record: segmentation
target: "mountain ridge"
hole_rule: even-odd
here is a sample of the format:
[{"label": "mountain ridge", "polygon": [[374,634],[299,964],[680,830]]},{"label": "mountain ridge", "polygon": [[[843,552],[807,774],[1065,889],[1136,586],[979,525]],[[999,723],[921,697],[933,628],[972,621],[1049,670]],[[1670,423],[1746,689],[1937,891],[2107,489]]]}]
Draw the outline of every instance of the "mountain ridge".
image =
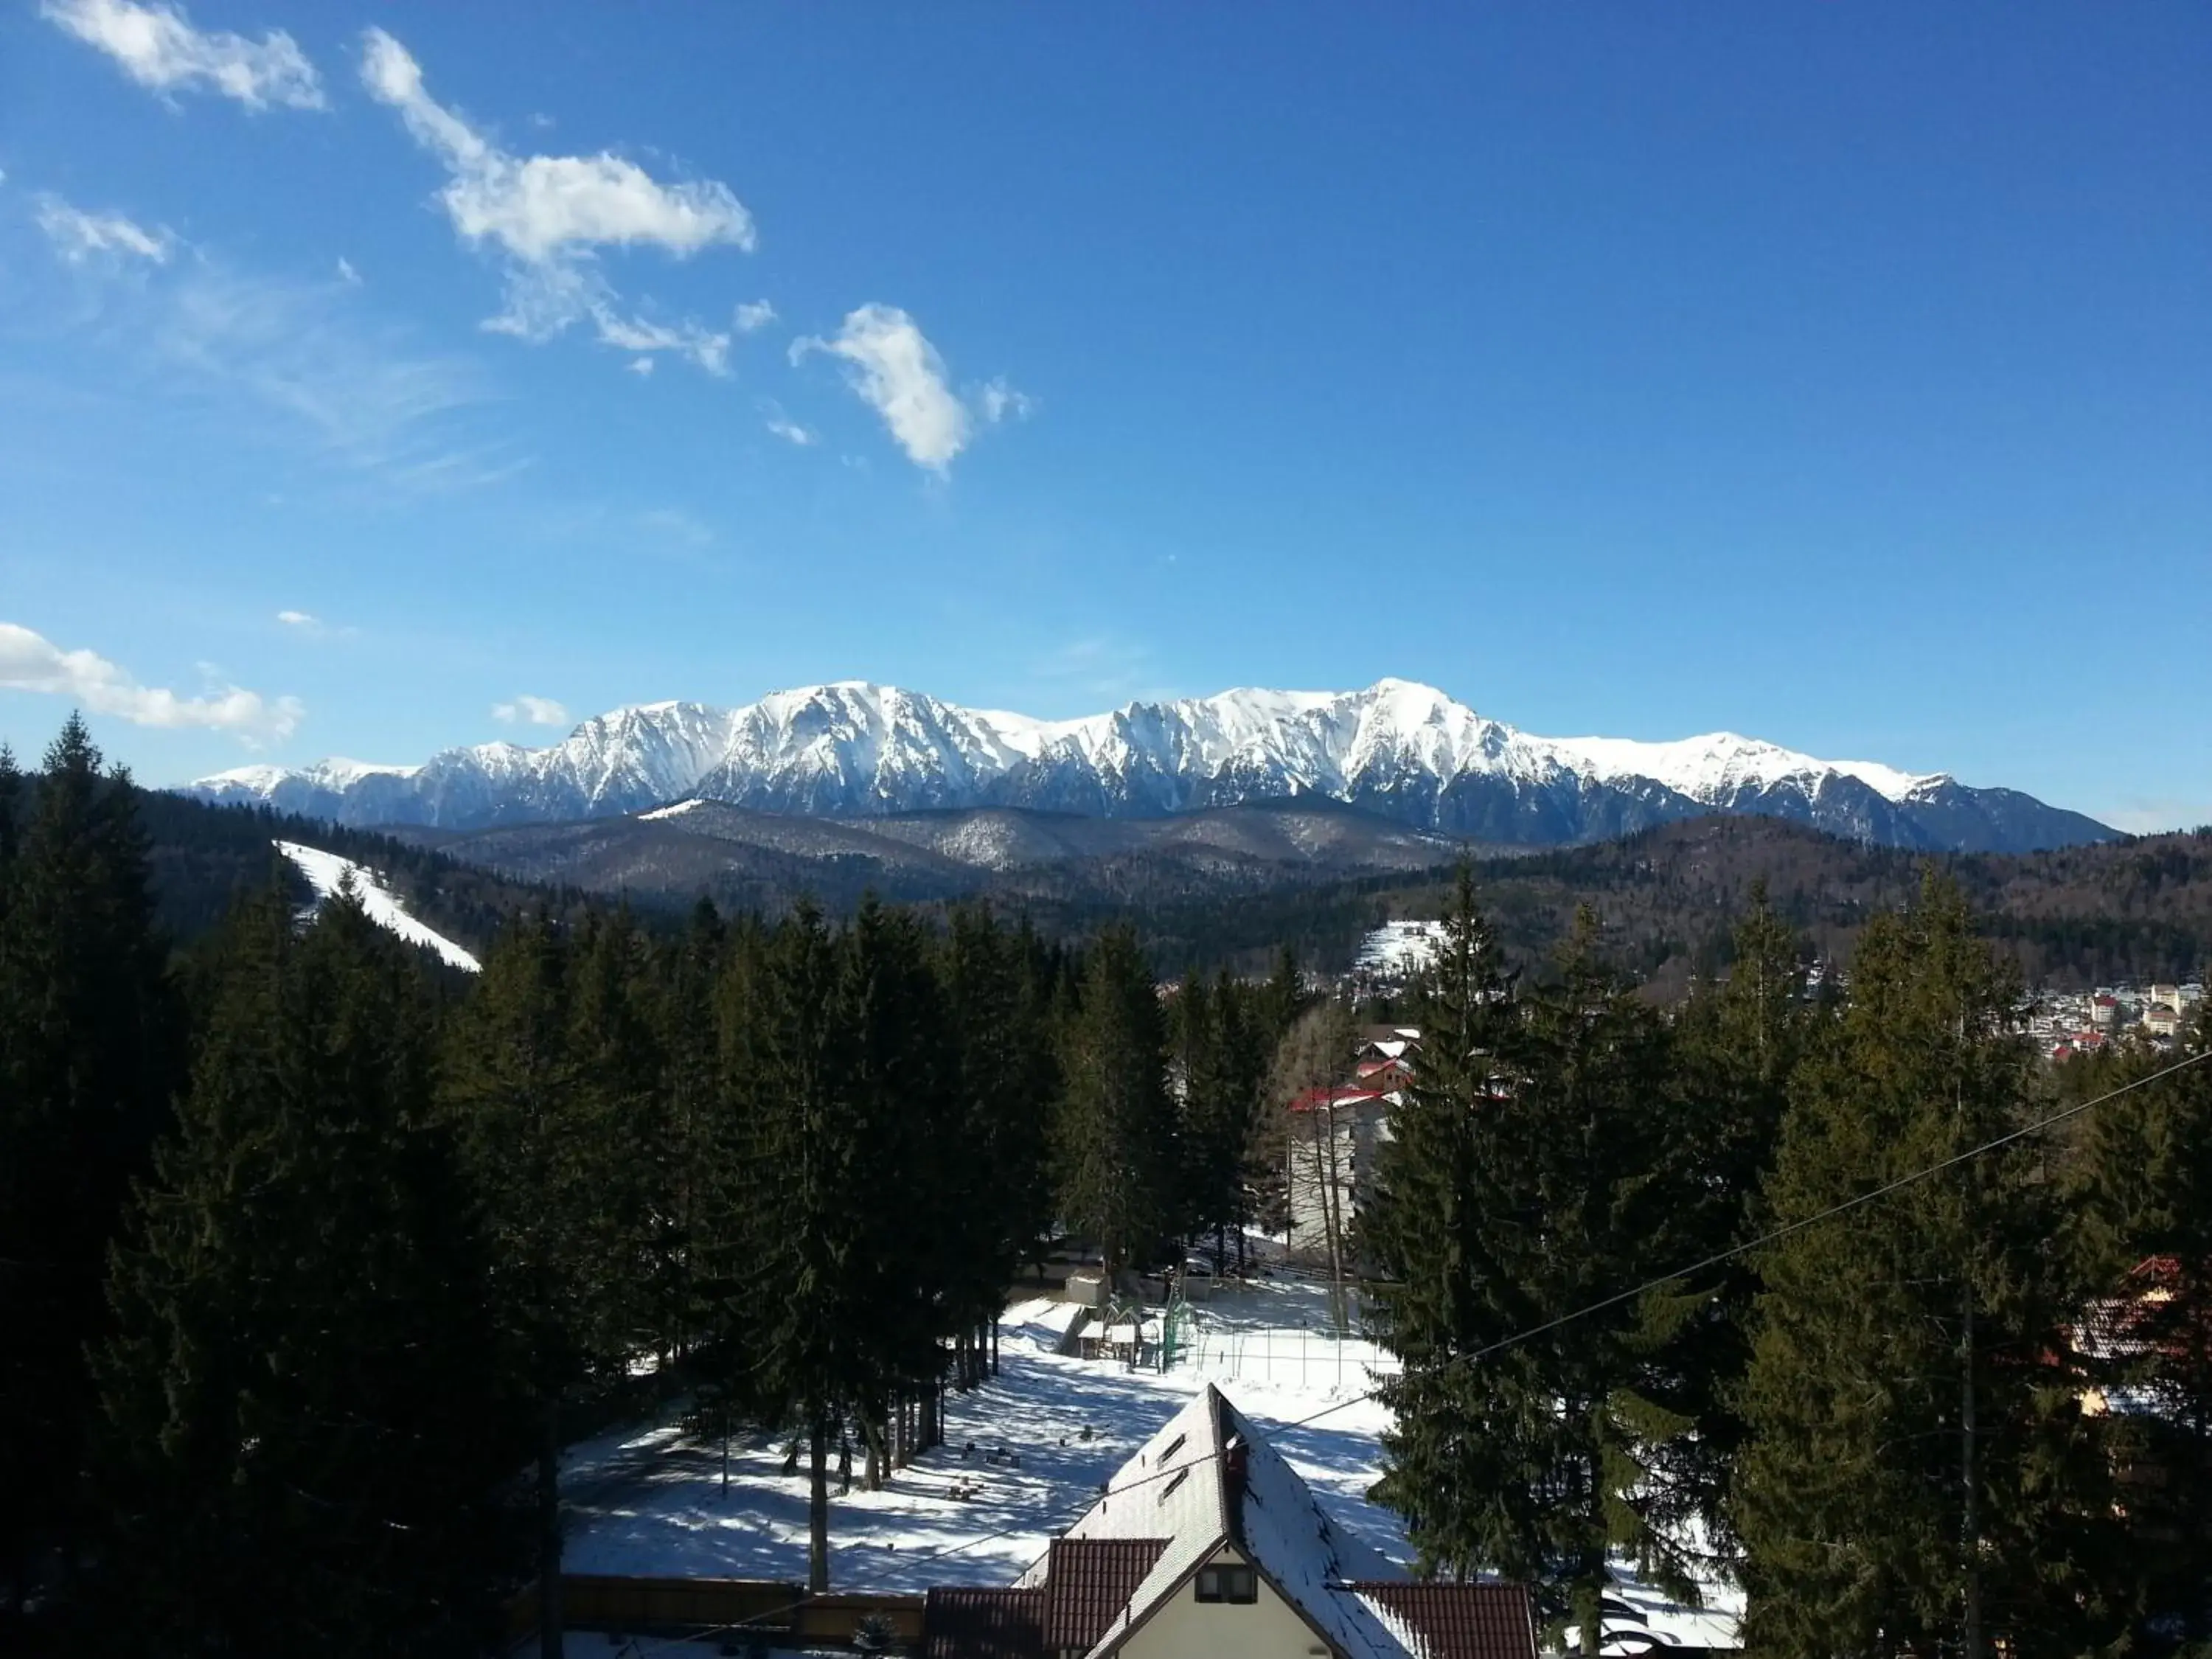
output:
[{"label": "mountain ridge", "polygon": [[536,750],[501,742],[445,750],[413,767],[328,759],[307,768],[248,767],[195,781],[179,792],[212,802],[263,804],[349,825],[398,824],[463,830],[635,815],[698,798],[761,812],[846,817],[1006,806],[1103,818],[1159,817],[1270,799],[1330,799],[1422,830],[1504,845],[1556,846],[1601,840],[1714,811],[1780,817],[1864,842],[1934,850],[2019,851],[2116,838],[2108,826],[2009,789],[1969,787],[1947,773],[1912,774],[1872,761],[1827,761],[1728,732],[1667,742],[1601,738],[1546,738],[1480,714],[1432,687],[1389,678],[1359,691],[1317,692],[1241,688],[1207,697],[1130,702],[1101,714],[1055,721],[954,704],[904,689],[854,680],[779,691],[734,709],[681,701],[629,706],[582,720],[562,741]]}]

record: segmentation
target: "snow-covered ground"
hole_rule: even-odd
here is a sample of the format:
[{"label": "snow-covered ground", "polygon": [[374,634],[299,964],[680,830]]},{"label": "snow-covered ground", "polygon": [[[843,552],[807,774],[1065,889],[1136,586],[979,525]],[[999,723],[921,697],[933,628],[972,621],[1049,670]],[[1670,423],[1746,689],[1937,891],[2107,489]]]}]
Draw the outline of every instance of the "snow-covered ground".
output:
[{"label": "snow-covered ground", "polygon": [[374,921],[410,943],[433,951],[448,964],[474,973],[482,969],[476,956],[414,917],[374,872],[356,861],[302,844],[280,840],[274,843],[281,854],[300,870],[316,891],[319,902],[336,891],[349,872],[366,913]]},{"label": "snow-covered ground", "polygon": [[[1208,1380],[1263,1427],[1337,1524],[1400,1563],[1411,1559],[1400,1518],[1365,1497],[1378,1473],[1386,1412],[1367,1397],[1366,1344],[1335,1344],[1326,1335],[1326,1292],[1318,1285],[1277,1283],[1225,1291],[1200,1310],[1211,1358],[1160,1374],[1055,1354],[1069,1317],[1066,1305],[1041,1300],[1011,1306],[1001,1322],[1001,1374],[973,1393],[947,1398],[947,1443],[894,1474],[883,1492],[861,1490],[862,1449],[854,1447],[855,1489],[831,1500],[832,1583],[837,1589],[918,1591],[933,1584],[1010,1584],[1093,1499],[1100,1485]],[[720,1443],[692,1441],[669,1426],[611,1436],[571,1449],[563,1480],[573,1498],[566,1568],[569,1572],[804,1579],[806,1552],[806,1480],[781,1474],[785,1444],[759,1435],[732,1442],[725,1490]],[[1647,1622],[1637,1629],[1662,1645],[1730,1645],[1739,1598],[1723,1588],[1708,1612],[1680,1607],[1631,1581],[1618,1594]]]},{"label": "snow-covered ground", "polygon": [[1392,921],[1369,933],[1362,942],[1355,963],[1355,971],[1375,976],[1403,979],[1431,963],[1442,938],[1442,923],[1433,921]]}]

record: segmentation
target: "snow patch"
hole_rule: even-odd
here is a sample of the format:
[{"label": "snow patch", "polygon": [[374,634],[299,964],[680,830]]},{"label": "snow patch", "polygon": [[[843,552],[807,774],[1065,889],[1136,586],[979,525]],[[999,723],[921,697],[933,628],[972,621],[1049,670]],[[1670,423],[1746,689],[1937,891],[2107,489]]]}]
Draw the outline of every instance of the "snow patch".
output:
[{"label": "snow patch", "polygon": [[481,971],[481,963],[472,953],[412,916],[375,872],[355,860],[298,843],[280,840],[273,843],[283,856],[296,866],[315,890],[319,904],[337,890],[349,874],[356,894],[370,919],[409,943],[433,951],[447,964],[472,973]]},{"label": "snow patch", "polygon": [[641,821],[659,821],[678,817],[708,805],[706,800],[695,797],[663,807],[642,812],[637,815]]},{"label": "snow patch", "polygon": [[1433,963],[1444,935],[1441,921],[1389,921],[1365,935],[1355,960],[1355,972],[1379,978],[1405,978]]}]

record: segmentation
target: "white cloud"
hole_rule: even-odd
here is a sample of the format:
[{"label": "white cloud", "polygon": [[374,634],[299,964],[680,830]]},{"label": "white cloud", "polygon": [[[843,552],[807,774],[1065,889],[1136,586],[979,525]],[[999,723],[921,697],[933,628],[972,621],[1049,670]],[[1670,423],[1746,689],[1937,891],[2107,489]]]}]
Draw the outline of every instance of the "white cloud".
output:
[{"label": "white cloud", "polygon": [[726,185],[710,179],[664,184],[627,159],[605,151],[592,156],[516,155],[501,148],[427,93],[419,64],[393,36],[373,27],[364,35],[361,78],[373,97],[395,110],[416,143],[439,158],[452,176],[437,198],[458,234],[472,246],[493,247],[504,259],[507,288],[505,308],[485,326],[538,343],[583,321],[592,324],[600,342],[627,352],[673,351],[714,374],[725,372],[729,337],[690,321],[670,328],[628,314],[598,262],[601,250],[651,246],[680,259],[720,245],[750,251],[757,240],[751,216]]},{"label": "white cloud", "polygon": [[641,356],[633,359],[626,367],[630,373],[642,378],[651,376],[655,366],[655,360],[647,356]]},{"label": "white cloud", "polygon": [[336,262],[336,268],[339,279],[349,286],[360,286],[362,281],[357,270],[347,258],[340,256]]},{"label": "white cloud", "polygon": [[779,404],[771,399],[763,399],[760,406],[767,431],[798,447],[811,447],[817,441],[818,434],[791,418]]},{"label": "white cloud", "polygon": [[51,193],[40,197],[35,221],[64,260],[78,264],[96,256],[135,257],[159,264],[167,263],[176,240],[165,228],[149,231],[122,215],[83,211]]},{"label": "white cloud", "polygon": [[491,712],[495,720],[507,724],[524,723],[540,726],[566,726],[569,721],[569,714],[562,703],[553,699],[523,694],[511,701],[494,705]]},{"label": "white cloud", "polygon": [[287,609],[276,613],[276,620],[284,625],[307,631],[319,631],[323,624],[312,614],[301,611]]},{"label": "white cloud", "polygon": [[1036,399],[1012,386],[1002,376],[984,384],[976,397],[983,417],[988,423],[996,424],[1006,419],[1025,420],[1035,411]]},{"label": "white cloud", "polygon": [[64,30],[111,56],[133,81],[162,94],[183,90],[210,90],[258,110],[276,104],[301,110],[326,107],[318,74],[291,37],[282,30],[271,30],[257,40],[231,32],[196,30],[180,7],[164,3],[138,4],[131,0],[41,0],[40,13]]},{"label": "white cloud", "polygon": [[634,318],[625,319],[595,308],[592,313],[601,342],[623,350],[635,352],[672,351],[689,358],[712,374],[726,374],[730,336],[714,332],[689,321],[672,328]]},{"label": "white cloud", "polygon": [[896,441],[915,465],[942,474],[966,446],[973,431],[969,410],[949,388],[942,359],[907,313],[896,307],[871,302],[849,313],[835,337],[800,337],[789,349],[794,364],[813,351],[826,353],[846,362],[852,388],[879,414]]},{"label": "white cloud", "polygon": [[773,304],[765,298],[756,301],[739,303],[733,310],[733,326],[740,335],[753,333],[775,321],[778,314]]},{"label": "white cloud", "polygon": [[200,697],[185,696],[169,690],[140,685],[126,671],[88,650],[64,651],[32,629],[15,624],[0,622],[0,688],[68,696],[92,712],[116,716],[142,726],[167,728],[200,727],[232,732],[250,744],[289,738],[306,712],[298,698],[288,696],[271,700],[234,685],[212,684]]}]

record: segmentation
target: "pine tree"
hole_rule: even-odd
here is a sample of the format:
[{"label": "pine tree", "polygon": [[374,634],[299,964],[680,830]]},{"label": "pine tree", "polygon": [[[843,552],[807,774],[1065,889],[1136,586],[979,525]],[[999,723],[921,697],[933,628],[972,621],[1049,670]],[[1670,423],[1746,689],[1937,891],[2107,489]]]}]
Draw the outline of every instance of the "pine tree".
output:
[{"label": "pine tree", "polygon": [[104,1486],[116,1533],[109,1546],[111,1607],[159,1651],[254,1654],[475,1653],[496,1630],[506,1531],[498,1493],[529,1444],[497,1350],[488,1343],[490,1265],[449,1130],[432,1112],[432,1009],[416,968],[347,894],[331,899],[304,941],[295,941],[288,903],[276,890],[248,904],[230,927],[190,1097],[110,1271],[117,1330],[100,1352]]},{"label": "pine tree", "polygon": [[[1778,1148],[1790,1081],[1820,1033],[1828,1012],[1807,996],[1798,939],[1771,905],[1763,878],[1753,883],[1749,911],[1732,932],[1730,971],[1720,982],[1700,987],[1680,1012],[1676,1048],[1680,1085],[1669,1150],[1678,1166],[1668,1173],[1683,1200],[1676,1221],[1685,1260],[1703,1260],[1745,1244],[1765,1224],[1761,1195]],[[1694,1516],[1718,1551],[1731,1551],[1726,1489],[1745,1435],[1737,1399],[1749,1360],[1753,1305],[1759,1285],[1755,1261],[1747,1254],[1724,1261],[1701,1279],[1713,1292],[1684,1334],[1681,1403],[1697,1431],[1656,1449],[1663,1467],[1656,1474],[1677,1518]]]},{"label": "pine tree", "polygon": [[1465,1354],[1507,1331],[1517,1311],[1518,1287],[1499,1282],[1487,1271],[1480,1206],[1499,1097],[1516,1085],[1522,1038],[1513,985],[1490,927],[1476,902],[1470,867],[1462,863],[1443,916],[1437,958],[1418,989],[1416,1006],[1422,1040],[1418,1067],[1378,1155],[1376,1183],[1360,1232],[1376,1279],[1368,1288],[1368,1314],[1376,1337],[1401,1359],[1401,1371],[1379,1380],[1376,1396],[1394,1413],[1395,1427],[1384,1436],[1385,1472],[1370,1495],[1405,1516],[1422,1571],[1464,1578],[1492,1565],[1491,1519],[1470,1508],[1502,1484],[1505,1472],[1488,1443],[1463,1427],[1479,1393]]},{"label": "pine tree", "polygon": [[756,972],[725,992],[730,1023],[732,1108],[747,1124],[750,1231],[741,1302],[751,1315],[745,1339],[754,1389],[773,1420],[796,1420],[805,1438],[809,1480],[809,1589],[830,1588],[827,1464],[832,1437],[876,1399],[885,1378],[865,1321],[883,1312],[880,1214],[887,1204],[855,1097],[857,1017],[850,998],[865,988],[844,947],[811,906],[803,905],[778,928]]},{"label": "pine tree", "polygon": [[1172,1024],[1176,1069],[1182,1082],[1178,1133],[1183,1153],[1181,1213],[1187,1234],[1213,1234],[1216,1272],[1225,1269],[1227,1234],[1234,1228],[1241,1240],[1250,1211],[1248,1160],[1254,1143],[1260,1096],[1254,1064],[1249,994],[1224,971],[1210,986],[1194,972],[1187,975],[1176,1001]]},{"label": "pine tree", "polygon": [[[1003,1304],[1004,1292],[1024,1261],[1030,1258],[1052,1217],[1046,1127],[1054,1084],[1041,994],[1024,936],[998,925],[987,909],[963,908],[953,915],[941,962],[946,1027],[953,1042],[959,1156],[944,1172],[946,1219],[959,1231],[961,1263],[954,1317],[960,1328],[975,1330],[979,1344]],[[966,1381],[980,1380],[981,1356],[969,1355]]]},{"label": "pine tree", "polygon": [[[2069,1182],[2077,1249],[2090,1310],[2084,1321],[2091,1375],[2102,1401],[2122,1406],[2100,1418],[2112,1458],[2123,1474],[2121,1504],[2128,1522],[2121,1548],[2100,1564],[2121,1613],[2134,1612],[2138,1627],[2187,1656],[2212,1652],[2212,1002],[2201,1010],[2184,1054],[2129,1054],[2111,1067],[2094,1067],[2097,1093],[2139,1085],[2090,1112]],[[2144,1084],[2150,1072],[2201,1055],[2179,1076]]]},{"label": "pine tree", "polygon": [[[2081,1561],[2081,1540],[2110,1510],[2063,1326],[2072,1312],[2051,1192],[2034,1149],[2017,1142],[1781,1240],[1762,1255],[1758,1331],[1742,1401],[1750,1435],[1735,1480],[1735,1519],[1746,1551],[1747,1642],[1761,1653],[1904,1655],[1947,1649],[1982,1659],[2001,1642],[2021,1655],[2083,1651],[2111,1613]],[[1978,939],[1957,888],[1930,873],[1912,912],[1875,919],[1862,936],[1839,1026],[1796,1076],[1769,1194],[1772,1221],[1786,1225],[1983,1143],[2019,1125],[2030,1099],[2031,1054],[2014,1032],[2019,988]]]},{"label": "pine tree", "polygon": [[144,841],[137,823],[126,773],[106,773],[82,722],[73,714],[45,756],[43,771],[25,793],[11,766],[0,774],[11,854],[0,865],[0,1547],[15,1596],[26,1583],[35,1550],[65,1540],[77,1516],[78,1481],[92,1407],[84,1354],[104,1329],[103,1258],[131,1179],[141,1172],[166,1116],[180,1061],[174,1000],[165,975],[165,947],[154,929]]},{"label": "pine tree", "polygon": [[1594,920],[1585,915],[1561,957],[1558,983],[1516,1000],[1462,870],[1437,965],[1419,1002],[1423,1043],[1408,1103],[1394,1115],[1364,1234],[1382,1279],[1373,1295],[1376,1332],[1406,1364],[1380,1392],[1398,1414],[1375,1496],[1404,1513],[1424,1568],[1459,1576],[1492,1571],[1529,1583],[1550,1627],[1577,1626],[1583,1652],[1599,1651],[1610,1549],[1626,1549],[1670,1587],[1687,1590],[1654,1474],[1654,1450],[1684,1434],[1676,1345],[1699,1298],[1674,1286],[1585,1315],[1668,1257],[1674,1194],[1663,1180],[1668,1060],[1662,1025],[1597,962]]},{"label": "pine tree", "polygon": [[708,1229],[713,1186],[735,1156],[720,1106],[720,1051],[714,1004],[728,933],[711,901],[701,899],[683,936],[662,954],[653,1013],[661,1069],[645,1147],[654,1200],[655,1231],[647,1243],[646,1278],[663,1352],[671,1358],[688,1358],[708,1337],[712,1296],[704,1260],[714,1253]]},{"label": "pine tree", "polygon": [[1174,1181],[1178,1163],[1173,1106],[1166,1085],[1166,1027],[1153,981],[1132,930],[1119,926],[1102,932],[1089,949],[1079,1005],[1064,1040],[1065,1091],[1058,1127],[1061,1211],[1065,1219],[1102,1249],[1109,1279],[1145,1261],[1167,1237],[1173,1223]]},{"label": "pine tree", "polygon": [[608,1353],[662,1351],[671,1340],[664,1322],[665,1263],[672,1204],[665,1185],[672,1157],[663,1055],[654,1018],[651,958],[647,941],[626,908],[588,923],[576,943],[564,1041],[579,1094],[577,1110],[586,1135],[583,1155],[591,1158],[595,1227],[608,1245],[602,1289],[606,1323],[595,1341],[596,1351]]},{"label": "pine tree", "polygon": [[509,927],[489,952],[478,985],[452,1024],[443,1074],[443,1104],[460,1138],[471,1181],[484,1203],[494,1251],[499,1339],[511,1354],[535,1425],[536,1558],[541,1650],[553,1659],[561,1644],[559,1476],[562,1403],[607,1360],[620,1357],[621,1207],[605,1191],[615,1160],[615,1143],[570,1050],[573,967],[569,948],[550,919],[542,915]]}]

